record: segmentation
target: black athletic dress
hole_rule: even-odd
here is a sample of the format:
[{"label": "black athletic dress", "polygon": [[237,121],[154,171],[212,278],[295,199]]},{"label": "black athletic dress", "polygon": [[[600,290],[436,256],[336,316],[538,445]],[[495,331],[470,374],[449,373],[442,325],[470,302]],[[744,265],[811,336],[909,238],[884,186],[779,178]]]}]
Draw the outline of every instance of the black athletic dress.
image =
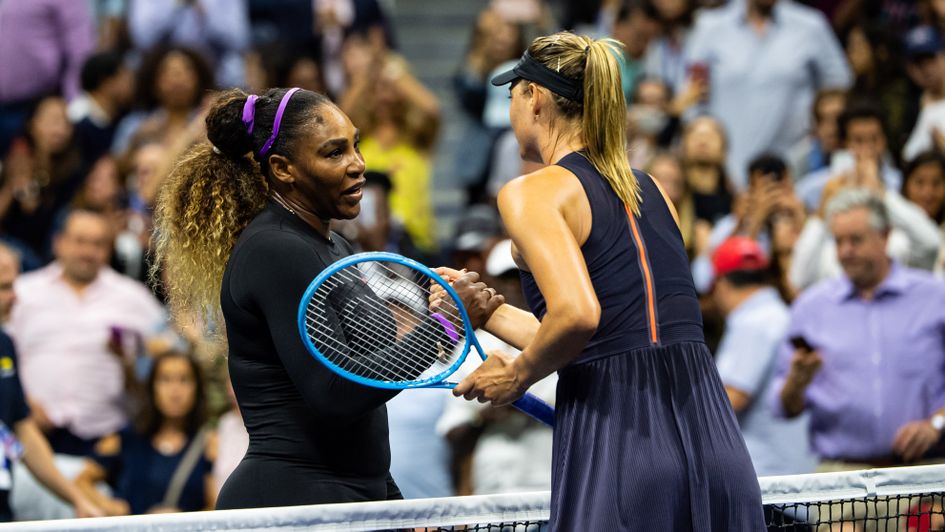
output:
[{"label": "black athletic dress", "polygon": [[245,229],[234,248],[223,278],[221,301],[228,336],[230,376],[250,439],[247,454],[223,487],[217,502],[217,509],[263,507],[392,499],[403,498],[389,473],[390,454],[385,403],[398,392],[360,386],[334,374],[306,352],[295,323],[299,301],[306,287],[326,266],[353,252],[349,244],[336,233],[327,239],[278,204],[271,203]]}]

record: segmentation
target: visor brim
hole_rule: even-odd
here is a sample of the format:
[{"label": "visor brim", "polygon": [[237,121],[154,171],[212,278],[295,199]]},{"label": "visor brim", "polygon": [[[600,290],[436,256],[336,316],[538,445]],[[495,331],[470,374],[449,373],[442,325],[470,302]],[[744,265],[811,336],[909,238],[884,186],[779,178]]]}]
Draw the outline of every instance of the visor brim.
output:
[{"label": "visor brim", "polygon": [[520,76],[515,72],[514,68],[507,71],[497,75],[491,79],[491,84],[495,86],[501,86],[510,83]]}]

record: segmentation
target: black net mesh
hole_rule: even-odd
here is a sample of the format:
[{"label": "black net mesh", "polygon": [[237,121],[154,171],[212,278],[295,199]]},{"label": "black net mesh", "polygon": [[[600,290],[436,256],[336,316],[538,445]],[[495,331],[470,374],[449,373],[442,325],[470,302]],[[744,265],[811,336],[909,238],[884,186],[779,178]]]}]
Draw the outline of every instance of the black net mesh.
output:
[{"label": "black net mesh", "polygon": [[797,531],[928,532],[945,530],[945,492],[872,497],[864,497],[821,502],[769,505],[765,506],[766,523],[769,531]]}]

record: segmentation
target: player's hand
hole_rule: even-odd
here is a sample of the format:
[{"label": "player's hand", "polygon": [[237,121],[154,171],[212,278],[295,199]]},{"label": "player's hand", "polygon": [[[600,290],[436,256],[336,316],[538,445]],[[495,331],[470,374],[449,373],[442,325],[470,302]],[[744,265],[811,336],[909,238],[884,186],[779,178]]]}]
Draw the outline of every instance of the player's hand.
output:
[{"label": "player's hand", "polygon": [[[439,268],[437,273],[449,281],[465,308],[471,324],[474,329],[478,328],[489,319],[498,307],[505,302],[504,297],[491,288],[479,281],[479,274],[475,272],[467,272],[463,273],[445,268]],[[440,286],[431,288],[430,296],[430,307],[431,313],[443,309],[445,305],[451,305],[445,308],[453,313],[452,302],[446,293]],[[448,275],[440,273],[441,270]],[[441,312],[446,316],[446,312]]]},{"label": "player's hand", "polygon": [[[449,295],[443,287],[435,281],[431,280],[429,289],[428,304],[430,312],[437,312],[445,301],[449,299]],[[466,269],[458,270],[446,267],[434,268],[434,272],[441,277],[448,283],[452,284],[457,279],[466,273]]]},{"label": "player's hand", "polygon": [[463,275],[467,273],[467,269],[457,270],[452,268],[446,267],[439,267],[432,270],[449,283],[452,283]]},{"label": "player's hand", "polygon": [[491,402],[495,406],[502,406],[513,402],[518,399],[524,394],[528,387],[522,378],[518,375],[514,362],[515,358],[497,349],[489,352],[487,359],[472,373],[453,389],[454,396],[462,396],[468,400],[477,400],[481,403]]},{"label": "player's hand", "polygon": [[898,430],[894,438],[893,447],[893,451],[906,462],[911,462],[922,457],[926,452],[930,448],[937,443],[941,435],[931,424],[928,420],[923,419],[907,423]]}]

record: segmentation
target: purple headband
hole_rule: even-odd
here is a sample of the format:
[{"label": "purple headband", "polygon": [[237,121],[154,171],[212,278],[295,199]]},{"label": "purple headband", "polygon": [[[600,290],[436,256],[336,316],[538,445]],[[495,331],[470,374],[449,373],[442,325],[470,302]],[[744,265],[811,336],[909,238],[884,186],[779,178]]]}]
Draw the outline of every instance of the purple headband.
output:
[{"label": "purple headband", "polygon": [[242,115],[242,120],[246,128],[249,135],[252,135],[254,127],[255,104],[258,98],[258,95],[249,95],[244,105]]},{"label": "purple headband", "polygon": [[[275,116],[271,135],[259,151],[258,154],[261,159],[271,148],[278,136],[282,118],[290,99],[294,93],[300,90],[300,88],[292,88],[282,97]],[[255,106],[258,96],[252,95],[248,97],[243,109],[242,120],[247,129],[247,134],[252,135],[254,124]]]}]

